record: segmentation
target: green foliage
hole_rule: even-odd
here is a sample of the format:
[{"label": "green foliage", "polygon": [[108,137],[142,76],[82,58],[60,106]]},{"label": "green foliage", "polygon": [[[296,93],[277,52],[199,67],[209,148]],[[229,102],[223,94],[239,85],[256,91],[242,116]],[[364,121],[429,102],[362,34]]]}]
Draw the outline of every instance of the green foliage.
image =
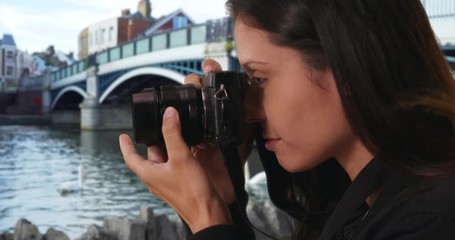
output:
[{"label": "green foliage", "polygon": [[226,43],[225,48],[226,52],[230,53],[234,48],[234,44],[233,41],[230,40],[226,41]]}]

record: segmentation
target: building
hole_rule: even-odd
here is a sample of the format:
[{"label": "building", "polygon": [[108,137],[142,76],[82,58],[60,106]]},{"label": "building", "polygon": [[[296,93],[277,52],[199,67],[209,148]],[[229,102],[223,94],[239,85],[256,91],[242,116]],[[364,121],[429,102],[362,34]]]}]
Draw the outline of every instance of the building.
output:
[{"label": "building", "polygon": [[455,0],[422,0],[422,2],[430,19],[432,27],[442,46],[455,45]]},{"label": "building", "polygon": [[22,84],[25,84],[24,79],[25,79],[32,75],[30,71],[33,59],[31,55],[26,52],[19,50],[16,45],[13,36],[9,34],[4,34],[0,42],[0,89],[3,91],[16,91],[17,87]]},{"label": "building", "polygon": [[167,15],[163,16],[158,19],[157,19],[151,24],[149,28],[148,28],[144,31],[144,35],[147,36],[164,31],[176,29],[183,28],[193,25],[195,22],[181,9],[177,9],[177,10]]},{"label": "building", "polygon": [[71,53],[67,55],[60,51],[55,51],[53,46],[49,46],[47,50],[39,53],[35,53],[32,55],[25,51],[20,50],[16,45],[13,36],[9,34],[4,34],[0,41],[0,92],[16,92],[19,88],[26,89],[32,86],[36,86],[36,79],[41,78],[48,72],[59,68],[68,66],[75,62],[75,60]]},{"label": "building", "polygon": [[455,77],[455,0],[421,0],[429,17],[433,30],[446,57],[449,64],[453,70],[454,75]]},{"label": "building", "polygon": [[142,32],[151,25],[154,19],[150,16],[151,12],[151,5],[150,0],[141,0],[138,4],[137,12],[131,14],[129,9],[121,10],[121,16],[103,20],[86,27],[80,32],[78,42],[79,49],[78,56],[79,59],[86,58],[88,55],[113,47],[141,36]]},{"label": "building", "polygon": [[156,19],[151,16],[152,10],[150,0],[140,0],[136,12],[132,13],[127,9],[121,10],[121,16],[103,20],[86,27],[80,32],[78,42],[79,47],[78,58],[81,59],[86,58],[91,54],[105,50],[109,48],[117,46],[134,39],[142,37],[146,35],[150,35],[156,32],[186,27],[194,23],[192,19],[183,12],[183,10],[179,9],[169,14]]},{"label": "building", "polygon": [[27,52],[17,48],[13,36],[9,34],[4,34],[0,41],[0,113],[13,114],[34,113],[38,113],[42,110],[40,104],[43,78],[35,75],[32,71],[32,66],[35,58]]},{"label": "building", "polygon": [[3,87],[11,85],[16,85],[14,84],[17,80],[17,65],[16,61],[17,49],[13,36],[9,34],[4,34],[1,40],[0,51],[0,81]]}]

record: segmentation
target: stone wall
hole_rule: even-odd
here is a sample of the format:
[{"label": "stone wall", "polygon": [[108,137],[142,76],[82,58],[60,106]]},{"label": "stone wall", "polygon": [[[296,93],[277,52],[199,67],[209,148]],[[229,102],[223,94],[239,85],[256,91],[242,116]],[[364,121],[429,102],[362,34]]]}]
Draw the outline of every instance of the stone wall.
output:
[{"label": "stone wall", "polygon": [[[142,206],[139,215],[134,219],[130,219],[115,217],[109,217],[105,219],[101,227],[95,224],[89,225],[85,233],[82,233],[78,240],[174,240],[187,239],[186,234],[186,230],[179,217],[175,214],[168,215],[156,213],[152,208],[146,206]],[[287,240],[291,239],[291,234],[294,228],[294,223],[289,216],[275,208],[269,200],[262,202],[250,202],[247,209],[250,220],[255,227],[280,240]],[[4,233],[0,235],[0,239],[10,240],[69,240],[69,237],[63,232],[51,228],[45,233],[41,234],[36,226],[24,219],[20,219],[16,224],[13,233]],[[256,240],[262,240],[271,239],[256,231]]]},{"label": "stone wall", "polygon": [[57,111],[52,111],[50,115],[51,115],[51,121],[53,125],[58,125],[56,126],[63,125],[79,125],[80,123],[80,111],[74,110],[59,110]]},{"label": "stone wall", "polygon": [[41,104],[42,100],[42,92],[40,91],[26,91],[24,92],[17,92],[13,98],[13,101],[8,103],[12,105],[10,105],[6,106],[6,113],[9,114],[41,114],[42,112]]},{"label": "stone wall", "polygon": [[81,129],[88,130],[111,130],[128,129],[132,129],[132,119],[131,106],[129,105],[108,106],[98,105],[93,104],[91,105],[86,101],[80,105],[81,110],[80,115]]}]

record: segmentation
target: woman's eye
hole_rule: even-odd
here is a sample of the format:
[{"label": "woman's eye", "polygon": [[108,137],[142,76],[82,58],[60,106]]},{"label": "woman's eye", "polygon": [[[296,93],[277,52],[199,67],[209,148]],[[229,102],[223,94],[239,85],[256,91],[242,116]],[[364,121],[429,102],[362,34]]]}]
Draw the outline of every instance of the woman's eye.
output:
[{"label": "woman's eye", "polygon": [[265,82],[266,78],[252,77],[251,80],[259,85],[263,84]]}]

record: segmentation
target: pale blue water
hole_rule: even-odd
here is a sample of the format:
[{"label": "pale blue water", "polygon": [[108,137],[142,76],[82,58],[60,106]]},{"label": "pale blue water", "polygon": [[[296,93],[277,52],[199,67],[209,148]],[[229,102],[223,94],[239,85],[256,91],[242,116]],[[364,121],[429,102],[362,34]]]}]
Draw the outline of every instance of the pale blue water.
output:
[{"label": "pale blue water", "polygon": [[[167,212],[172,212],[164,203],[150,195],[142,183],[125,165],[121,157],[118,145],[118,136],[121,131],[82,131],[77,128],[69,128],[59,129],[48,127],[24,126],[0,126],[0,232],[7,230],[11,232],[18,218],[26,218],[38,227],[41,233],[45,233],[49,227],[64,231],[73,239],[78,237],[85,232],[89,224],[96,224],[101,225],[106,216],[137,217],[141,205],[148,205]],[[81,192],[64,196],[60,195],[57,190],[64,181],[78,181],[78,165],[82,165],[83,180]]]},{"label": "pale blue water", "polygon": [[[63,231],[73,239],[80,237],[87,229],[89,224],[96,224],[101,226],[105,217],[112,216],[134,218],[138,215],[140,206],[147,205],[154,208],[155,212],[175,213],[166,204],[151,195],[137,177],[124,164],[118,145],[118,135],[126,131],[81,131],[78,127],[70,128],[60,128],[32,126],[0,126],[0,233],[6,230],[12,232],[16,221],[21,218],[26,218],[38,227],[42,235],[51,227]],[[69,181],[78,182],[78,169],[81,164],[83,178],[81,191],[75,193],[62,196],[57,190],[63,182]],[[256,152],[254,150],[250,160],[250,170],[253,174],[258,172],[261,168]],[[141,146],[140,151],[145,153],[145,147]]]}]

